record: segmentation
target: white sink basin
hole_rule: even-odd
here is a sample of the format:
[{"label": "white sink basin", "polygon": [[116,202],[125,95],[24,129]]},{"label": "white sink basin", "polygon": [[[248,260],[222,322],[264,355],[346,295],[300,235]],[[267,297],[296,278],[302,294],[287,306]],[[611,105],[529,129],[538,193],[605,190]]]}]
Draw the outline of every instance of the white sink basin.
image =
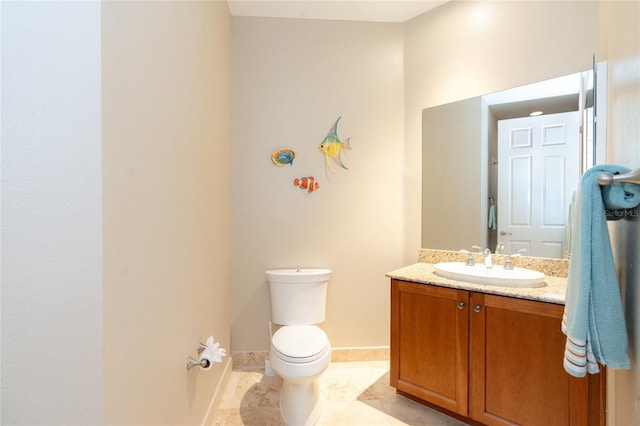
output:
[{"label": "white sink basin", "polygon": [[462,262],[444,262],[433,265],[437,275],[451,279],[471,283],[497,286],[525,288],[540,287],[544,286],[545,275],[540,272],[516,267],[512,270],[507,270],[503,269],[502,265],[496,265],[492,268],[487,268],[482,264],[477,264],[473,266],[468,266]]}]

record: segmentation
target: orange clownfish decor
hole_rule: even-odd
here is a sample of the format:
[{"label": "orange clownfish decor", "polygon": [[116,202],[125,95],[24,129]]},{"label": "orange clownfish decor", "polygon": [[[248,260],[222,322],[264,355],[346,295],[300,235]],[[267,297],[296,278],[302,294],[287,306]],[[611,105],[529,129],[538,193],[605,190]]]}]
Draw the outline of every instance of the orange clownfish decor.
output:
[{"label": "orange clownfish decor", "polygon": [[306,189],[310,193],[318,189],[319,188],[319,184],[315,180],[315,178],[310,176],[310,177],[295,178],[294,181],[294,185],[300,188],[301,189]]}]

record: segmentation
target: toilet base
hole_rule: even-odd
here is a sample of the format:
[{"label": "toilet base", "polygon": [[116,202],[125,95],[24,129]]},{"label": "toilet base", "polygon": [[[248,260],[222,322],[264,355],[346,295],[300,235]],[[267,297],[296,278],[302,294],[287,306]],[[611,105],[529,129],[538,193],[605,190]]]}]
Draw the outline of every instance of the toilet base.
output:
[{"label": "toilet base", "polygon": [[321,401],[319,397],[319,390],[317,381],[315,380],[305,383],[294,383],[284,380],[281,391],[280,400],[280,408],[282,417],[288,426],[309,426],[313,425],[319,420],[322,408]]}]

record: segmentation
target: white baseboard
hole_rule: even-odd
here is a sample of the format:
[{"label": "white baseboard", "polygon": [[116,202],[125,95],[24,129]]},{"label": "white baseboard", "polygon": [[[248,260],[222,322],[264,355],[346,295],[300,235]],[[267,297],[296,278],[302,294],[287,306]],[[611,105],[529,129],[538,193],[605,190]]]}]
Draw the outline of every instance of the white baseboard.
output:
[{"label": "white baseboard", "polygon": [[206,412],[201,426],[208,426],[213,424],[213,416],[215,412],[216,412],[231,374],[233,365],[232,357],[228,357],[226,358],[222,376],[216,387]]}]

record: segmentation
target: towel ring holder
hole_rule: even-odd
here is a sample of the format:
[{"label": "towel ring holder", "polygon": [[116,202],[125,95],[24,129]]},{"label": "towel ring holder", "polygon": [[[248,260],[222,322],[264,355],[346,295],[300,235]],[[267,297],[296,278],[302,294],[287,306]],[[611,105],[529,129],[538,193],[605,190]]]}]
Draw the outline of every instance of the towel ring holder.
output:
[{"label": "towel ring holder", "polygon": [[635,170],[627,173],[614,175],[609,173],[602,173],[598,176],[597,181],[600,185],[605,186],[610,185],[615,182],[624,182],[631,183],[640,184],[640,168]]}]

